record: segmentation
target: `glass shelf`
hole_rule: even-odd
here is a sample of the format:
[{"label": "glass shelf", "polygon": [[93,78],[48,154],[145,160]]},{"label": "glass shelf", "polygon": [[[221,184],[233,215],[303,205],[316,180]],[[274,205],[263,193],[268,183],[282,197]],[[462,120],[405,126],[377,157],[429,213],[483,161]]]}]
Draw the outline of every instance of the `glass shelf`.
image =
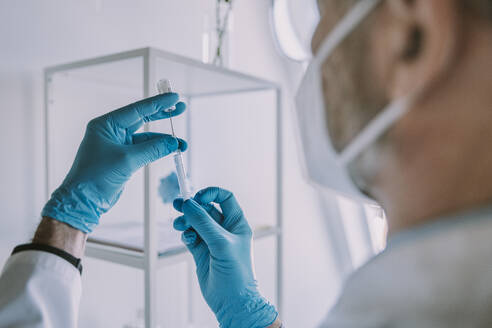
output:
[{"label": "glass shelf", "polygon": [[[141,234],[137,231],[138,227],[123,224],[119,227],[107,227],[100,232],[99,231],[88,238],[86,255],[95,258],[136,268],[144,269],[144,252],[145,250],[143,240],[137,240]],[[163,243],[159,244],[158,255],[159,259],[163,260],[170,257],[187,253],[187,249],[179,239],[175,236]],[[281,232],[276,227],[266,226],[254,228],[254,240],[258,240],[266,237],[275,236]],[[161,231],[167,235],[169,234],[165,226]],[[114,235],[115,233],[120,235],[119,237]]]},{"label": "glass shelf", "polygon": [[[154,74],[157,80],[164,77],[172,81],[173,88],[180,91],[184,97],[197,97],[217,95],[232,93],[245,92],[280,88],[277,84],[257,77],[213,65],[203,63],[199,61],[153,48],[144,48],[136,50],[65,64],[49,67],[44,71],[51,77],[58,73],[70,74],[74,78],[104,85],[111,85],[134,90],[142,87],[141,79],[128,79],[128,76],[141,77],[144,69],[144,58],[149,55],[156,58]],[[133,66],[131,62],[139,63]]]}]

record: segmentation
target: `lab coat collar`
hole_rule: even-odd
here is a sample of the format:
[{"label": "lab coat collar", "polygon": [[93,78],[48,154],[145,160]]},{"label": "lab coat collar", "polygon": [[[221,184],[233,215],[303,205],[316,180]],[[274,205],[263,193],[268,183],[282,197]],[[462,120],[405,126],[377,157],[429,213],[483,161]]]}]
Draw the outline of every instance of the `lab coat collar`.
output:
[{"label": "lab coat collar", "polygon": [[446,230],[460,228],[470,224],[479,224],[485,220],[492,220],[492,204],[486,204],[488,205],[465,210],[449,215],[442,216],[432,220],[431,222],[421,224],[415,227],[397,233],[388,239],[386,251],[387,250],[406,244],[418,241],[419,238],[429,237],[434,234],[444,233]]}]

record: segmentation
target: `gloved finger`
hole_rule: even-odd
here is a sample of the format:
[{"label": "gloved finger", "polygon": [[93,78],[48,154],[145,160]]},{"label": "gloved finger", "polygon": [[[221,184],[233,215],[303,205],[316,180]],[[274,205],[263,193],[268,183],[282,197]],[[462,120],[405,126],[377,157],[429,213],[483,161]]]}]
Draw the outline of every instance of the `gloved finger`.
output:
[{"label": "gloved finger", "polygon": [[[164,134],[152,132],[145,132],[141,133],[135,134],[132,137],[132,143],[134,144],[138,144],[157,138],[162,138],[162,136],[170,136]],[[178,138],[176,138],[178,142],[178,148],[183,152],[187,150],[188,146],[187,142],[185,140]]]},{"label": "gloved finger", "polygon": [[177,139],[169,135],[163,134],[145,134],[142,136],[136,138],[151,138],[145,141],[132,145],[132,154],[135,158],[135,159],[138,164],[138,168],[146,165],[170,154],[174,152],[178,149],[179,144]]},{"label": "gloved finger", "polygon": [[188,148],[188,144],[185,140],[180,138],[176,138],[178,141],[178,147],[181,152],[185,152],[187,149]]},{"label": "gloved finger", "polygon": [[163,111],[176,105],[180,99],[177,93],[167,93],[165,94],[159,95],[145,99],[121,108],[107,114],[109,116],[113,119],[114,123],[120,127],[125,129],[148,121],[150,116],[159,112],[159,111]]},{"label": "gloved finger", "polygon": [[173,202],[173,206],[175,209],[176,210],[182,213],[183,213],[182,207],[183,207],[184,200],[181,198],[176,198]]},{"label": "gloved finger", "polygon": [[219,204],[222,210],[223,214],[225,218],[223,224],[224,228],[232,233],[235,227],[242,226],[249,227],[249,225],[245,218],[242,210],[239,204],[234,196],[232,192],[218,187],[209,187],[198,192],[195,198],[199,204],[214,202]]},{"label": "gloved finger", "polygon": [[181,237],[182,241],[188,246],[189,245],[193,245],[197,241],[198,237],[197,233],[192,229],[187,229],[182,233]]},{"label": "gloved finger", "polygon": [[227,217],[230,211],[237,211],[240,207],[232,192],[226,190],[219,187],[209,187],[199,191],[195,196],[195,200],[200,204],[213,203],[219,204],[223,212]]},{"label": "gloved finger", "polygon": [[197,269],[198,278],[203,280],[205,273],[206,275],[209,265],[210,253],[208,247],[193,229],[188,229],[182,234],[181,238],[183,242],[187,247],[194,259]]},{"label": "gloved finger", "polygon": [[[214,220],[218,223],[222,225],[224,217],[223,217],[222,213],[218,210],[213,205],[209,204],[203,204],[205,205],[201,205]],[[183,206],[184,201],[182,198],[178,198],[173,201],[173,205],[176,210],[180,212],[183,212],[182,208]],[[176,223],[177,220],[183,218],[183,221],[186,222],[186,220],[184,216],[179,216],[174,222]],[[190,225],[187,222],[186,225]]]},{"label": "gloved finger", "polygon": [[184,231],[190,228],[191,226],[187,223],[185,218],[184,216],[180,216],[174,220],[173,225],[174,229],[180,231]]},{"label": "gloved finger", "polygon": [[214,206],[211,204],[203,204],[202,206],[217,223],[221,225],[223,224],[224,217],[220,211]]},{"label": "gloved finger", "polygon": [[192,199],[189,199],[184,202],[182,207],[187,223],[189,223],[199,235],[203,239],[207,245],[209,245],[218,239],[221,239],[227,232],[209,215],[205,209]]},{"label": "gloved finger", "polygon": [[171,117],[177,116],[183,113],[186,109],[186,104],[183,102],[179,102],[175,105],[175,109],[173,111],[167,112],[166,110],[162,110],[148,117],[148,121],[146,122],[159,120],[163,119],[167,119]]},{"label": "gloved finger", "polygon": [[127,133],[130,135],[134,133],[142,127],[144,123],[163,119],[167,119],[181,114],[186,110],[186,104],[182,102],[178,102],[175,107],[176,107],[176,109],[170,112],[166,112],[166,110],[161,110],[156,113],[144,118],[144,119],[139,121],[135,124],[127,128]]},{"label": "gloved finger", "polygon": [[131,126],[126,129],[127,131],[127,136],[131,136],[142,127],[144,123],[143,121],[139,121],[139,122]]},{"label": "gloved finger", "polygon": [[139,144],[156,138],[160,138],[164,135],[160,133],[150,132],[144,132],[142,133],[133,134],[131,137],[132,139],[132,144]]}]

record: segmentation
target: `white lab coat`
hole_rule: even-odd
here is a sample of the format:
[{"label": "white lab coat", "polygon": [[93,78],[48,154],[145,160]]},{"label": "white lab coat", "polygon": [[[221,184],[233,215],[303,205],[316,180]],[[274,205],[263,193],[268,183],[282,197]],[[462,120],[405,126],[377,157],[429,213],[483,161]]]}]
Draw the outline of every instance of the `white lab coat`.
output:
[{"label": "white lab coat", "polygon": [[372,328],[422,328],[426,327],[439,328],[463,328],[492,327],[492,208],[487,208],[440,220],[398,235],[389,242],[387,249],[356,272],[348,279],[338,303],[332,310],[321,327],[326,328],[353,328],[357,327]]},{"label": "white lab coat", "polygon": [[30,250],[17,253],[9,258],[0,277],[0,327],[31,328],[37,327],[50,328],[69,328],[77,326],[79,305],[81,294],[81,279],[79,271],[66,260],[56,255],[47,252]]},{"label": "white lab coat", "polygon": [[[337,304],[331,311],[321,327],[326,328],[353,328],[357,327],[374,328],[417,328],[492,327],[492,207],[450,218],[401,234],[391,241],[387,249],[356,272],[349,278]],[[0,327],[76,327],[81,289],[80,274],[74,266],[58,256],[38,251],[26,251],[14,255],[9,259],[0,278]]]}]

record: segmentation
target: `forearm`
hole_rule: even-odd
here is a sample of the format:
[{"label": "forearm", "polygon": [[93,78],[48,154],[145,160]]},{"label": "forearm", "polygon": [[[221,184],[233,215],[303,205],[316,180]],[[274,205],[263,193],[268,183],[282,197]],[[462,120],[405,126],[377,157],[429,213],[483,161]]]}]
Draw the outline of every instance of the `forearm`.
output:
[{"label": "forearm", "polygon": [[64,223],[48,217],[43,217],[36,231],[33,239],[33,243],[47,245],[61,249],[77,258],[81,258],[84,253],[87,236],[88,235]]}]

